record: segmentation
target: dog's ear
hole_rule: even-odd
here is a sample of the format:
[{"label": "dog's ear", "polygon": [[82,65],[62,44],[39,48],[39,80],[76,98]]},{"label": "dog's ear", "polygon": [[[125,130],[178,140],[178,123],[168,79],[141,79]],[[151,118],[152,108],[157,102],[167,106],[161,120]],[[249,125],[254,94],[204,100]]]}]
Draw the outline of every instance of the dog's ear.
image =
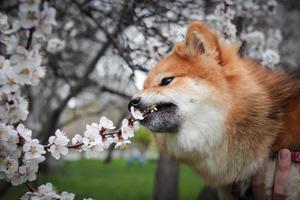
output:
[{"label": "dog's ear", "polygon": [[206,55],[213,58],[217,60],[220,60],[220,54],[218,37],[203,23],[200,21],[195,21],[190,24],[187,30],[184,44],[185,48],[185,55],[189,57],[193,57],[202,54]]}]

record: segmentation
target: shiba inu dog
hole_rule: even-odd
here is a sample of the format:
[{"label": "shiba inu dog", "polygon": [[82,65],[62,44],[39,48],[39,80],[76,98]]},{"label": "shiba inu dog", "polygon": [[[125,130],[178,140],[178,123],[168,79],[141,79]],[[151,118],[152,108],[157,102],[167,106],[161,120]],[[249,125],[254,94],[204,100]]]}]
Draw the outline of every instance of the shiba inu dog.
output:
[{"label": "shiba inu dog", "polygon": [[[184,42],[176,44],[172,52],[162,58],[150,72],[144,83],[144,89],[134,96],[129,105],[141,110],[155,104],[158,111],[150,114],[142,123],[153,131],[156,142],[161,150],[192,167],[208,184],[222,188],[229,188],[230,185],[239,184],[241,197],[249,184],[252,176],[261,167],[264,160],[268,158],[267,174],[265,178],[265,184],[266,192],[270,192],[273,182],[275,161],[270,158],[270,154],[275,152],[282,148],[294,149],[300,146],[300,83],[281,72],[271,70],[260,66],[255,61],[239,56],[237,46],[222,43],[214,33],[203,22],[195,21],[188,27]],[[300,164],[293,163],[289,180],[288,190],[288,199],[300,199]],[[299,152],[294,152],[297,157]]]}]

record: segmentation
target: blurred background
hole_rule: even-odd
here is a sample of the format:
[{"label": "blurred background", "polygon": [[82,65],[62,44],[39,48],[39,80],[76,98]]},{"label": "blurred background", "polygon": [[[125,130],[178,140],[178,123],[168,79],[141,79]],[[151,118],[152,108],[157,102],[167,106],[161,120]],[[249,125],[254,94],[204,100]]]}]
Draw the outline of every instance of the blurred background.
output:
[{"label": "blurred background", "polygon": [[[174,42],[182,41],[187,24],[196,19],[206,21],[214,27],[218,21],[214,16],[218,16],[217,6],[223,4],[234,11],[232,22],[236,28],[234,33],[238,38],[224,37],[230,41],[234,40],[241,45],[241,54],[249,56],[263,63],[268,61],[264,53],[270,49],[280,56],[274,67],[300,76],[300,58],[299,54],[300,38],[300,1],[296,0],[275,1],[259,0],[232,1],[210,0],[176,0],[170,1],[140,0],[47,0],[48,4],[56,9],[56,24],[52,38],[59,38],[60,49],[43,49],[43,55],[47,72],[45,77],[38,86],[24,88],[23,93],[29,101],[30,115],[25,123],[44,144],[57,128],[63,129],[70,137],[85,130],[85,125],[99,121],[100,116],[106,116],[114,121],[117,126],[128,115],[127,104],[132,95],[141,89],[147,73],[159,58],[171,50]],[[91,197],[104,200],[137,199],[207,199],[201,193],[204,187],[200,177],[187,167],[179,164],[165,155],[159,153],[148,130],[143,127],[136,134],[132,144],[123,150],[115,150],[113,146],[97,159],[87,159],[79,153],[72,152],[62,160],[49,159],[43,166],[37,181],[37,186],[50,180],[57,188],[76,193],[76,198]],[[0,182],[0,199],[18,199],[26,190],[24,186],[13,187],[5,182]],[[0,0],[0,12],[14,16],[18,15],[19,0]]]}]

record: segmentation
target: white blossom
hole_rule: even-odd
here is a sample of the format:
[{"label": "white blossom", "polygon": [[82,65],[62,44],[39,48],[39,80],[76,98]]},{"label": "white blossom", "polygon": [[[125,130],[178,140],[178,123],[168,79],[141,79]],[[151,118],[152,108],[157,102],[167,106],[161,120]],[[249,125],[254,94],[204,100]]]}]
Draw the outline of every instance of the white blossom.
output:
[{"label": "white blossom", "polygon": [[19,17],[21,26],[26,29],[29,29],[37,26],[39,22],[41,15],[40,11],[38,6],[32,6],[28,4],[21,4],[19,8]]},{"label": "white blossom", "polygon": [[23,124],[19,124],[17,127],[18,134],[26,141],[32,140],[31,139],[32,135],[32,131],[26,128]]},{"label": "white blossom", "polygon": [[262,64],[266,66],[273,67],[274,67],[274,65],[278,64],[280,60],[280,57],[278,53],[273,50],[269,49],[265,51],[262,55]]},{"label": "white blossom", "polygon": [[36,174],[37,174],[39,168],[38,164],[34,161],[30,160],[31,161],[25,161],[25,166],[24,166],[26,170],[26,176],[28,181],[32,181],[36,180],[37,176]]},{"label": "white blossom", "polygon": [[36,196],[33,192],[27,192],[19,199],[22,200],[40,200],[40,198]]},{"label": "white blossom", "polygon": [[112,121],[105,117],[101,117],[100,120],[100,124],[99,124],[101,128],[108,129],[113,129],[116,127],[114,126]]},{"label": "white blossom", "polygon": [[2,70],[10,67],[10,62],[7,58],[6,60],[3,56],[0,56],[0,70]]},{"label": "white blossom", "polygon": [[60,199],[60,195],[59,195],[55,192],[52,184],[51,183],[47,183],[44,185],[39,186],[38,191],[34,192],[28,192],[20,198],[22,199],[20,200],[47,200],[56,199]]},{"label": "white blossom", "polygon": [[256,49],[256,47],[264,45],[265,39],[265,38],[264,34],[260,31],[251,31],[253,32],[246,33],[242,33],[241,38],[243,40],[247,42],[247,44],[248,44],[255,47]]},{"label": "white blossom", "polygon": [[[264,33],[260,31],[253,31],[248,33],[244,33],[241,35],[241,39],[246,42],[247,46],[247,52],[248,56],[257,60],[261,61],[261,64],[267,66],[272,67],[277,64],[278,64],[280,60],[280,56],[279,55],[276,51],[282,38],[280,31],[274,31],[273,37],[269,37],[266,41]],[[272,38],[276,38],[274,42],[273,40],[275,39],[269,39]]]},{"label": "white blossom", "polygon": [[113,142],[114,144],[114,139],[112,137],[108,137],[101,140],[103,140],[102,143],[103,141],[102,145],[104,149],[107,149]]},{"label": "white blossom", "polygon": [[225,8],[224,4],[221,4],[217,5],[215,10],[213,14],[207,16],[206,19],[211,25],[218,34],[222,40],[232,42],[236,42],[236,28],[232,21],[235,15],[235,11],[233,9],[229,8],[225,9]]},{"label": "white blossom", "polygon": [[1,139],[0,137],[1,145],[1,146],[5,148],[6,152],[11,153],[17,150],[17,145],[19,142],[19,138],[17,132],[18,131],[16,131],[10,127],[3,124],[0,124],[0,131]]},{"label": "white blossom", "polygon": [[87,146],[85,145],[82,147],[83,149],[86,153],[86,157],[89,158],[94,158],[99,156],[101,152],[105,151],[104,150],[103,145],[100,144],[102,143],[95,143]]},{"label": "white blossom", "polygon": [[61,155],[66,155],[68,152],[67,143],[68,145],[69,140],[65,135],[63,132],[58,129],[55,133],[55,136],[51,136],[48,141],[49,141],[50,148],[48,150],[55,159],[60,159]]},{"label": "white blossom", "polygon": [[66,192],[65,191],[61,193],[60,198],[62,200],[71,200],[75,199],[75,194]]},{"label": "white blossom", "polygon": [[[11,26],[13,26],[9,29],[4,31],[3,33],[7,36],[7,35],[11,36],[15,36],[14,34],[18,32],[21,28],[21,26],[20,21],[16,19],[12,19],[12,23]],[[17,40],[15,41],[17,41],[14,46],[13,50],[17,47],[19,39],[18,41],[18,37],[16,37]],[[12,51],[9,53],[8,49],[6,49],[8,54],[10,54],[14,52],[15,51]]]},{"label": "white blossom", "polygon": [[24,65],[28,64],[35,65],[40,65],[42,61],[41,55],[40,57],[38,50],[39,52],[39,45],[35,45],[32,51],[30,51],[25,48],[21,46],[18,46],[16,50],[16,54],[12,55],[11,62],[12,60],[12,65],[16,66],[17,64]]},{"label": "white blossom", "polygon": [[71,140],[72,144],[75,145],[81,144],[81,146],[77,147],[76,150],[80,152],[82,152],[82,148],[83,140],[82,136],[78,134],[76,134]]},{"label": "white blossom", "polygon": [[104,146],[106,146],[106,144],[102,142],[102,137],[99,132],[100,128],[101,128],[100,125],[99,125],[95,123],[90,124],[92,125],[87,125],[86,127],[86,131],[84,132],[84,136],[82,140],[83,143],[82,150],[86,152],[86,156],[89,158],[92,157],[96,157],[104,150]]},{"label": "white blossom", "polygon": [[24,167],[20,167],[18,170],[13,173],[13,175],[9,176],[8,177],[11,182],[12,185],[16,186],[24,183],[24,181],[25,183],[27,179],[26,178],[26,168]]},{"label": "white blossom", "polygon": [[31,160],[29,159],[34,159],[40,162],[44,161],[45,157],[41,154],[45,154],[47,152],[44,150],[44,146],[39,143],[39,140],[35,139],[27,141],[26,141],[24,145],[23,146],[23,150],[25,154],[24,159]]},{"label": "white blossom", "polygon": [[71,140],[73,145],[80,144],[84,141],[81,140],[83,140],[82,136],[78,134],[77,134],[71,139],[73,140]]},{"label": "white blossom", "polygon": [[52,184],[51,183],[47,183],[44,185],[39,186],[38,191],[39,189],[39,191],[43,196],[46,199],[56,198],[60,198],[60,196],[55,192]]},{"label": "white blossom", "polygon": [[20,94],[16,93],[14,93],[18,95],[14,96],[14,98],[17,98],[13,100],[16,102],[16,103],[14,107],[11,109],[15,109],[11,111],[11,118],[12,116],[11,122],[18,122],[20,120],[26,120],[29,112],[28,111],[28,103],[25,99],[20,96],[17,96]]},{"label": "white blossom", "polygon": [[2,56],[0,56],[0,92],[8,93],[13,92],[15,92],[19,87],[16,82],[16,76],[10,64],[10,61]]},{"label": "white blossom", "polygon": [[47,48],[46,48],[48,52],[53,54],[57,53],[61,51],[65,48],[65,41],[61,40],[58,38],[53,38],[49,40],[47,44]]},{"label": "white blossom", "polygon": [[86,129],[84,133],[83,143],[86,145],[91,144],[96,144],[101,142],[102,141],[101,137],[99,133],[100,129],[100,126],[98,124],[94,123],[90,124],[92,125],[88,125],[87,124]]},{"label": "white blossom", "polygon": [[31,51],[29,51],[22,47],[18,47],[15,54],[12,55],[11,60],[11,65],[13,66],[14,70],[17,75],[16,80],[17,83],[22,85],[27,84],[32,85],[36,85],[45,74],[44,69],[41,65],[42,61],[42,57],[39,53],[39,49],[40,47],[36,45],[36,47],[35,45]]},{"label": "white blossom", "polygon": [[20,92],[18,91],[16,92],[7,94],[5,93],[1,93],[0,91],[0,104],[3,106],[0,106],[0,118],[3,122],[8,123],[15,123],[21,120],[25,120],[26,119],[29,112],[28,111],[28,103],[25,99],[20,96]]},{"label": "white blossom", "polygon": [[133,137],[134,135],[134,130],[132,126],[131,128],[128,124],[128,120],[127,119],[123,119],[121,128],[122,134],[122,138],[124,138],[126,140]]},{"label": "white blossom", "polygon": [[252,0],[235,0],[236,12],[237,10],[237,15],[242,16],[248,18],[254,17],[254,15],[256,15],[260,14],[260,9],[259,11],[260,6],[254,1]]},{"label": "white blossom", "polygon": [[18,160],[14,159],[13,159],[8,156],[4,160],[0,162],[0,171],[5,173],[5,174],[9,176],[13,176],[14,173],[18,170],[18,166],[19,164]]},{"label": "white blossom", "polygon": [[1,56],[0,59],[0,92],[3,92],[7,94],[11,92],[14,92],[18,90],[19,89],[19,85],[17,83],[17,76],[14,71],[10,64],[10,61]]},{"label": "white blossom", "polygon": [[131,107],[130,110],[132,115],[134,119],[139,120],[143,120],[144,119],[143,114],[140,110],[136,109],[133,107]]},{"label": "white blossom", "polygon": [[281,32],[280,29],[272,29],[268,30],[266,41],[265,44],[266,42],[266,48],[276,50],[278,50],[280,46],[280,44],[282,41],[283,37]]},{"label": "white blossom", "polygon": [[0,31],[3,31],[8,29],[9,28],[8,19],[7,15],[0,13]]},{"label": "white blossom", "polygon": [[0,41],[4,44],[5,44],[6,47],[5,52],[10,55],[10,54],[14,53],[17,47],[19,42],[19,38],[17,36],[10,34],[12,35],[8,35],[4,34],[2,35],[0,35]]},{"label": "white blossom", "polygon": [[115,144],[116,142],[115,148],[123,148],[127,146],[127,144],[130,144],[132,142],[130,140],[120,139],[122,140],[116,139],[115,140]]},{"label": "white blossom", "polygon": [[56,25],[56,21],[55,18],[56,14],[56,10],[52,7],[48,7],[48,3],[44,3],[43,5],[43,9],[41,13],[40,20],[37,27],[35,32],[35,36],[38,37],[45,39],[46,37],[52,33],[53,26]]},{"label": "white blossom", "polygon": [[11,157],[11,158],[15,159],[19,159],[21,156],[22,152],[20,148],[18,148],[10,152],[9,153]]}]

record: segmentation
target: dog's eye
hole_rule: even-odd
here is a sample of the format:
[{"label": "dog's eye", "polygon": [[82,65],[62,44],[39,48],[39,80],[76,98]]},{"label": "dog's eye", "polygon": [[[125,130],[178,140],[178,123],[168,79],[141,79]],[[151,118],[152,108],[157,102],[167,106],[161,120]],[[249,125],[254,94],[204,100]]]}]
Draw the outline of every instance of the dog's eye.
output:
[{"label": "dog's eye", "polygon": [[159,85],[161,86],[165,86],[171,83],[175,77],[166,77],[162,79]]}]

